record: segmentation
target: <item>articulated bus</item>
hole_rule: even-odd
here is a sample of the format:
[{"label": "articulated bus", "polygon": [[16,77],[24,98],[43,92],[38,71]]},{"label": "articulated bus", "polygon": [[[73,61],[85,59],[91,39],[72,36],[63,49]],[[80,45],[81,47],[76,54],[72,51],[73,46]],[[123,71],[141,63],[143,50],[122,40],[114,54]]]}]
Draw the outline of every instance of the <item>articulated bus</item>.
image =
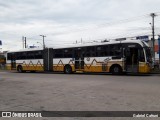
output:
[{"label": "articulated bus", "polygon": [[62,47],[53,48],[37,49],[26,49],[17,51],[9,52],[7,54],[7,58],[6,63],[7,69],[12,70],[17,70],[18,72],[35,71],[50,71],[63,72],[68,74],[76,72],[109,72],[113,74],[130,73],[134,72],[135,73],[149,73],[151,69],[152,59],[151,52],[149,46],[144,41],[134,40],[115,41],[117,40],[113,41],[101,43],[83,44],[80,45],[76,44],[74,46]]}]

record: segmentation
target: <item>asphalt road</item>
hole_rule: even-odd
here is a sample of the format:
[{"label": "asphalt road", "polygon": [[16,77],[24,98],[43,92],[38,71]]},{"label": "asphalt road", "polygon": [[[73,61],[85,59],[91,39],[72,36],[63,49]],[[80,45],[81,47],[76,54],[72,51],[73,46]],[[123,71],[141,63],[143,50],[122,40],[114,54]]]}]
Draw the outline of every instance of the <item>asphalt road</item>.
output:
[{"label": "asphalt road", "polygon": [[[12,72],[0,71],[0,111],[160,111],[160,74],[148,75],[129,75],[115,76],[107,74],[71,74],[69,75],[57,73],[20,73]],[[81,118],[76,118],[74,119],[78,120]]]}]

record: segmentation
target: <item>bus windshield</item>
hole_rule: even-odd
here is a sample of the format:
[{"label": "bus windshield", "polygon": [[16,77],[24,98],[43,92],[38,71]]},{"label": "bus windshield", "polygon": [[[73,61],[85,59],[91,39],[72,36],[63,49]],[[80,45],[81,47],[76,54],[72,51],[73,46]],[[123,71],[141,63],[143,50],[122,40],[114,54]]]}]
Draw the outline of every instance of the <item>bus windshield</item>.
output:
[{"label": "bus windshield", "polygon": [[151,49],[148,47],[143,48],[145,49],[147,62],[151,63],[152,62],[152,58]]}]

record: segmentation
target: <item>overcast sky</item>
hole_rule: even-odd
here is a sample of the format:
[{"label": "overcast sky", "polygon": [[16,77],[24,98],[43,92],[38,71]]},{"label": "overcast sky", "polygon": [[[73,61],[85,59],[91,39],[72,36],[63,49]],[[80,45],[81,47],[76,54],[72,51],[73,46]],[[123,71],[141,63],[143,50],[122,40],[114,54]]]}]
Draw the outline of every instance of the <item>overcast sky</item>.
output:
[{"label": "overcast sky", "polygon": [[0,0],[0,39],[4,45],[1,46],[3,50],[13,50],[22,49],[22,36],[27,37],[27,45],[29,46],[33,45],[37,46],[41,46],[42,41],[42,37],[38,35],[46,35],[45,39],[45,43],[47,47],[52,47],[60,45],[64,45],[75,43],[77,39],[77,41],[81,41],[81,39],[85,42],[96,40],[108,39],[122,37],[128,37],[149,34],[151,34],[151,27],[150,23],[152,18],[148,15],[153,12],[159,15],[155,18],[156,34],[160,34],[160,0]]}]

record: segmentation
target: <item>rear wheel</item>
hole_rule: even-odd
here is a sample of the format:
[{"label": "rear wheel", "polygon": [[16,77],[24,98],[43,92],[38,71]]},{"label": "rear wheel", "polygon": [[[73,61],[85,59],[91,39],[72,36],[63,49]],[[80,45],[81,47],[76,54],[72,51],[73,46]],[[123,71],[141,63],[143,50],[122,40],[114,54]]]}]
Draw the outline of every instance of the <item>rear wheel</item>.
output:
[{"label": "rear wheel", "polygon": [[66,65],[64,68],[64,73],[69,74],[73,73],[72,72],[72,69],[70,65]]},{"label": "rear wheel", "polygon": [[115,65],[111,67],[111,73],[116,75],[121,74],[122,74],[122,69],[119,65]]},{"label": "rear wheel", "polygon": [[21,73],[23,72],[23,70],[22,66],[18,66],[17,69],[18,72]]}]

